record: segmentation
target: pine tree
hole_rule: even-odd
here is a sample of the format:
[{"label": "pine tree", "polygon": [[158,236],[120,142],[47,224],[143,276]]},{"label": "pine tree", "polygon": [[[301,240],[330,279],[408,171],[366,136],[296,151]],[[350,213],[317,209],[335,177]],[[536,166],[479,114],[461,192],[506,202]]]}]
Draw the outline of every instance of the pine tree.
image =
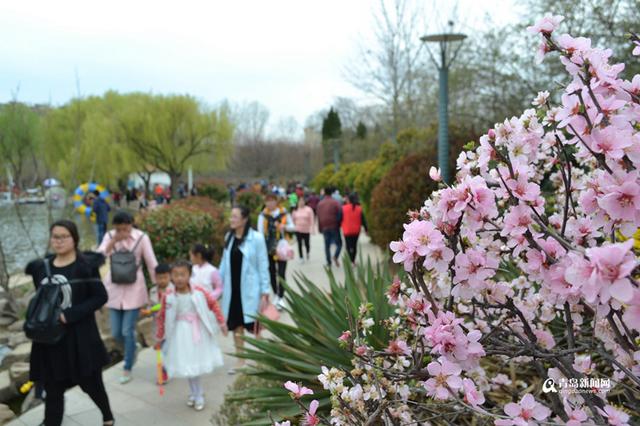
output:
[{"label": "pine tree", "polygon": [[342,134],[341,123],[338,113],[331,107],[330,110],[323,122],[322,129],[322,140],[324,151],[324,165],[329,164],[332,158],[337,172],[339,166],[339,153],[341,146],[341,138]]},{"label": "pine tree", "polygon": [[357,138],[362,140],[366,139],[367,133],[367,128],[365,124],[360,121],[359,121],[357,125],[356,132],[356,136]]}]

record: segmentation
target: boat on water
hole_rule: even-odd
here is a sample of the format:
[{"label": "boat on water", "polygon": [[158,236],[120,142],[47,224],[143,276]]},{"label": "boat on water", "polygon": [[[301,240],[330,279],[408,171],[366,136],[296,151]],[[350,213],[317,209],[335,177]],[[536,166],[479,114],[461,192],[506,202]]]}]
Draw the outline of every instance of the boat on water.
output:
[{"label": "boat on water", "polygon": [[16,202],[18,204],[44,204],[46,201],[46,199],[40,188],[30,188],[26,189],[24,193],[20,195]]}]

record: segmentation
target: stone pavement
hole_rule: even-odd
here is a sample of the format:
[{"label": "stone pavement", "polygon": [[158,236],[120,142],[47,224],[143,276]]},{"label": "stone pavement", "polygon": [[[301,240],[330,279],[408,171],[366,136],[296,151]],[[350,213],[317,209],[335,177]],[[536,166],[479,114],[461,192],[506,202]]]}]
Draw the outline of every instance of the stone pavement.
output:
[{"label": "stone pavement", "polygon": [[[133,370],[134,379],[126,385],[119,385],[118,380],[122,367],[122,363],[117,364],[104,372],[104,379],[117,426],[130,426],[151,425],[155,426],[202,425],[210,425],[212,417],[218,410],[224,399],[224,393],[236,377],[227,374],[227,369],[235,364],[235,358],[225,354],[225,367],[203,378],[207,406],[199,413],[185,405],[188,394],[188,385],[185,379],[174,379],[165,385],[165,394],[161,397],[155,384],[156,370],[156,352],[149,348],[140,351],[137,362]],[[64,426],[90,426],[102,424],[100,413],[88,396],[77,387],[66,392],[65,418],[63,422]],[[329,285],[324,269],[324,243],[321,235],[316,234],[311,236],[311,258],[309,262],[301,263],[297,260],[290,261],[287,270],[287,279],[292,282],[293,273],[298,271],[302,272],[327,290]],[[39,425],[43,418],[43,405],[39,405],[8,424],[10,426],[32,426]],[[370,243],[368,237],[362,233],[358,249],[364,256],[380,259],[381,251]],[[231,334],[226,337],[220,336],[219,341],[224,354],[233,353],[233,341]],[[339,281],[343,279],[343,269],[333,267]],[[282,320],[286,322],[292,322],[288,315],[283,315]]]}]

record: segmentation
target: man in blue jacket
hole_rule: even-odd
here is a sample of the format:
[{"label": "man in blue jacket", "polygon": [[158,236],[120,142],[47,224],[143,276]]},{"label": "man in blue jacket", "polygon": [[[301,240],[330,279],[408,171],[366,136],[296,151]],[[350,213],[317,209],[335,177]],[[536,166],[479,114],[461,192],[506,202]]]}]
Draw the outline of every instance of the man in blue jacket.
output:
[{"label": "man in blue jacket", "polygon": [[97,245],[100,245],[105,234],[107,229],[109,218],[109,213],[111,209],[109,205],[100,195],[99,191],[95,190],[92,195],[94,195],[92,209],[96,216]]}]

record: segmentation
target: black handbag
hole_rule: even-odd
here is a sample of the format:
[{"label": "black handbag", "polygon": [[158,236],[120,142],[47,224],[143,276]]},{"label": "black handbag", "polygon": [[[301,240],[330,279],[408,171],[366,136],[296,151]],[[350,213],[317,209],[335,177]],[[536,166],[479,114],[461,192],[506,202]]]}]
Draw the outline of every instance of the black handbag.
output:
[{"label": "black handbag", "polygon": [[64,298],[63,288],[61,283],[54,282],[52,277],[48,259],[44,259],[44,264],[47,278],[47,282],[40,285],[37,290],[36,293],[30,301],[27,310],[26,317],[23,329],[27,337],[37,343],[52,345],[58,343],[64,336],[66,332],[66,328],[60,321],[60,317],[62,313],[61,305]]},{"label": "black handbag", "polygon": [[111,279],[112,283],[126,285],[136,283],[138,268],[142,265],[137,263],[135,255],[135,251],[145,234],[143,234],[137,241],[132,250],[122,250],[113,252],[110,257],[110,263]]}]

